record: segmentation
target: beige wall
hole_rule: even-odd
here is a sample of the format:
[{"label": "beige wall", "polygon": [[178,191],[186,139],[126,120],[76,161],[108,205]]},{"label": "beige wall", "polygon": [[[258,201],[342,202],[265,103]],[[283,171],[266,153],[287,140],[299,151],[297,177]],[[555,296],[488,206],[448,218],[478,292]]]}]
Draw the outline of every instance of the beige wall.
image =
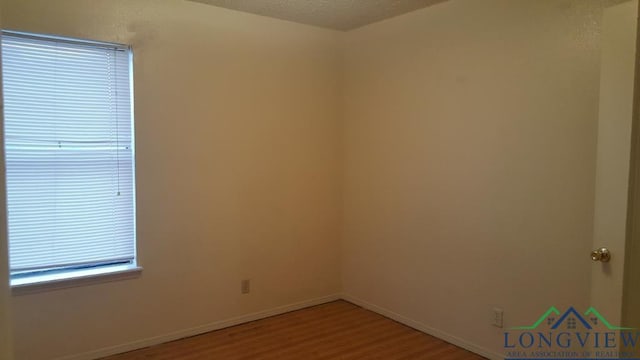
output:
[{"label": "beige wall", "polygon": [[0,359],[6,360],[10,360],[12,355],[12,347],[13,345],[10,331],[11,327],[10,315],[9,307],[10,293],[8,285],[8,266],[6,260],[6,237],[4,235],[0,245],[3,248],[0,252],[0,257],[4,260],[0,262],[1,267],[0,272],[0,280],[2,287],[0,290]]},{"label": "beige wall", "polygon": [[502,353],[502,329],[490,326],[492,307],[504,308],[505,327],[529,325],[550,306],[584,308],[589,304],[591,268],[589,253],[592,246],[598,117],[601,1],[574,1],[452,0],[432,7],[347,33],[345,44],[345,190],[343,262],[343,284],[346,295],[410,320],[414,324],[486,353]]},{"label": "beige wall", "polygon": [[[0,226],[2,233],[0,236],[0,359],[7,360],[11,360],[12,346],[12,340],[10,331],[11,327],[11,314],[9,309],[10,301],[10,295],[8,275],[7,250],[6,236],[4,234],[4,226]],[[4,214],[1,214],[5,219]]]},{"label": "beige wall", "polygon": [[[162,335],[242,315],[339,292],[338,221],[340,214],[340,190],[338,101],[339,33],[225,10],[187,1],[115,0],[5,0],[3,7],[3,26],[8,29],[55,34],[132,44],[135,52],[135,114],[137,138],[137,189],[139,257],[144,270],[140,278],[13,297],[15,345],[17,359],[39,360],[80,353]],[[252,278],[252,294],[240,296],[240,280]]]},{"label": "beige wall", "polygon": [[[11,314],[9,309],[10,301],[10,295],[8,275],[7,250],[7,244],[4,230],[4,226],[0,226],[2,232],[0,236],[0,359],[7,360],[11,360],[12,350],[12,339],[10,331],[11,327]],[[5,218],[3,210],[0,214],[4,219]]]},{"label": "beige wall", "polygon": [[[6,232],[6,226],[5,201],[5,192],[0,190],[0,359],[4,359],[8,360],[12,359],[12,350],[13,344],[10,329],[11,331],[10,293],[8,275],[8,256],[7,252],[8,248]],[[4,160],[3,147],[0,146],[0,168],[4,168]],[[4,188],[5,176],[0,176],[0,188]],[[0,2],[0,16],[2,11],[2,2]],[[0,110],[0,120],[2,120],[3,113]],[[3,134],[3,127],[0,127],[0,134]],[[0,105],[3,101],[2,96],[0,96]]]}]

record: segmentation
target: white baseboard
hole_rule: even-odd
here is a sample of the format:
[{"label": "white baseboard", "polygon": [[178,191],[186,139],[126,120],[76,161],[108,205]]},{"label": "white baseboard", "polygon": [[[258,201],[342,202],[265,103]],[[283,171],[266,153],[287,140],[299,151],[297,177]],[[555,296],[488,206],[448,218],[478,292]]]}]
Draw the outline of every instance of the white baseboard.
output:
[{"label": "white baseboard", "polygon": [[443,340],[447,342],[492,360],[504,360],[504,355],[489,350],[476,345],[472,343],[440,330],[433,328],[422,323],[406,317],[392,311],[362,300],[347,294],[342,294],[341,298],[345,300],[398,322],[417,330]]},{"label": "white baseboard", "polygon": [[293,311],[341,299],[340,294],[336,294],[327,296],[278,307],[271,309],[216,322],[178,331],[171,333],[123,344],[75,355],[58,358],[57,360],[91,360],[118,354],[143,348],[160,344],[221,329]]}]

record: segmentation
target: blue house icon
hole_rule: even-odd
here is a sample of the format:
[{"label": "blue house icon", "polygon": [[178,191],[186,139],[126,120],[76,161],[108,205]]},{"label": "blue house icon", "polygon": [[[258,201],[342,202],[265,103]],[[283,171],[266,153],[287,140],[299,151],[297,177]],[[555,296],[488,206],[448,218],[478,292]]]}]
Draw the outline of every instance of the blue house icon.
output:
[{"label": "blue house icon", "polygon": [[575,310],[574,307],[570,307],[566,312],[562,314],[560,318],[554,323],[551,329],[558,329],[564,322],[567,329],[576,329],[577,324],[580,323],[587,329],[591,330],[592,326],[584,319],[582,315]]}]

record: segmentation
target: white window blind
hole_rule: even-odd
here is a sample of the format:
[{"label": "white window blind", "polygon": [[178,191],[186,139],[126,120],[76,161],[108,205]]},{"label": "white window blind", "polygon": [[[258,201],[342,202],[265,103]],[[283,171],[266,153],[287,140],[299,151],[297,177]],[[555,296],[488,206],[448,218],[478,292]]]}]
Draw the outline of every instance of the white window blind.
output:
[{"label": "white window blind", "polygon": [[110,44],[5,32],[2,38],[2,61],[5,120],[4,124],[9,238],[10,269],[13,276],[37,272],[121,263],[133,263],[135,259],[134,163],[131,72],[131,53],[128,47]]}]

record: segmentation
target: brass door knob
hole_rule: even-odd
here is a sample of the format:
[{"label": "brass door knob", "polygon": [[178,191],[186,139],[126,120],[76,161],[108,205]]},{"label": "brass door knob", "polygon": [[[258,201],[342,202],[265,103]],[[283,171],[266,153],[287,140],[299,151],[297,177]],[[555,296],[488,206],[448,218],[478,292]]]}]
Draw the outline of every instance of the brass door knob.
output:
[{"label": "brass door knob", "polygon": [[611,257],[610,251],[606,248],[602,247],[591,252],[591,258],[593,261],[608,262],[610,261]]}]

